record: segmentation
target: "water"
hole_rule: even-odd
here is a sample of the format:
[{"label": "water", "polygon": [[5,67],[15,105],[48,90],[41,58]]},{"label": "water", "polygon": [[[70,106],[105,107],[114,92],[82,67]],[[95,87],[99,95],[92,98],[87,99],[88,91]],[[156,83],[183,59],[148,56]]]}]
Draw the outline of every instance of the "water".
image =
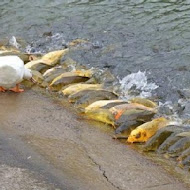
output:
[{"label": "water", "polygon": [[152,96],[151,92],[159,87],[154,83],[148,83],[147,80],[146,73],[144,72],[138,71],[137,73],[133,73],[128,75],[121,80],[120,81],[121,96],[122,94],[123,98],[127,98],[127,97],[131,98],[132,94],[131,94],[133,90],[133,93],[137,93],[134,95],[138,96],[137,95],[144,98],[148,98]]},{"label": "water", "polygon": [[67,0],[63,1],[59,0],[24,1],[20,0],[1,0],[0,5],[0,21],[1,29],[0,38],[15,36],[25,39],[33,50],[43,52],[61,48],[69,41],[76,38],[89,39],[92,45],[82,50],[71,53],[71,57],[77,61],[90,67],[98,67],[111,70],[118,78],[123,78],[128,75],[139,71],[146,72],[148,83],[154,83],[159,86],[153,93],[154,96],[163,101],[168,101],[177,102],[179,98],[179,90],[190,87],[189,59],[190,55],[190,15],[190,0],[90,0]]}]

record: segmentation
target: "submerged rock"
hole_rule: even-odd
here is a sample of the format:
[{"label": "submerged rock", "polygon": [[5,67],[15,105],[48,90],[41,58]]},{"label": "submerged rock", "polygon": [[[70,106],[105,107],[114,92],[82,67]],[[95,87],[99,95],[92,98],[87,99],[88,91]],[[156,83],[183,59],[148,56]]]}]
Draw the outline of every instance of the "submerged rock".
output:
[{"label": "submerged rock", "polygon": [[151,137],[160,129],[167,126],[169,123],[170,122],[166,119],[162,117],[160,118],[158,118],[151,121],[143,124],[139,126],[135,129],[132,131],[127,140],[127,142],[131,143],[138,142],[145,142],[151,138],[149,137]]}]

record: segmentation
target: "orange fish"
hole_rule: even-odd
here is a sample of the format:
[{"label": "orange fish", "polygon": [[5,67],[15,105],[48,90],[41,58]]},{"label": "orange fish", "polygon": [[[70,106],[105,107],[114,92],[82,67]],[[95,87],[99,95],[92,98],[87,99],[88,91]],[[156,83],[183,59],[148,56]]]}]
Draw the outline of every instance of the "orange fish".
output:
[{"label": "orange fish", "polygon": [[131,133],[128,138],[127,142],[131,143],[136,142],[145,142],[151,137],[160,129],[167,126],[168,124],[169,126],[169,121],[166,119],[162,117],[158,118],[157,118],[149,122],[143,124],[139,126],[131,132]]}]

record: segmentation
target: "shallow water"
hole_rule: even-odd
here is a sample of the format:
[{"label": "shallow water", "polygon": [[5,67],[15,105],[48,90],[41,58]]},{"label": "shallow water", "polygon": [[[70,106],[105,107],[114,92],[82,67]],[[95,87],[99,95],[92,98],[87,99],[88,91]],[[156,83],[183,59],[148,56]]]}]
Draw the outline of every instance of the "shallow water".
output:
[{"label": "shallow water", "polygon": [[[189,17],[190,13],[190,0],[106,0],[69,0],[65,1],[57,0],[52,1],[48,0],[35,1],[9,0],[2,0],[0,3],[0,15],[1,32],[0,37],[9,37],[14,36],[23,38],[34,47],[33,51],[46,51],[62,48],[67,41],[78,38],[89,39],[93,45],[87,50],[75,52],[71,55],[74,59],[91,67],[91,66],[110,69],[113,73],[121,78],[131,73],[145,70],[149,80],[160,86],[154,93],[161,99],[166,100],[176,101],[180,98],[177,90],[190,87],[189,61],[190,51],[189,31],[190,21]],[[51,37],[46,35],[52,35]]]}]

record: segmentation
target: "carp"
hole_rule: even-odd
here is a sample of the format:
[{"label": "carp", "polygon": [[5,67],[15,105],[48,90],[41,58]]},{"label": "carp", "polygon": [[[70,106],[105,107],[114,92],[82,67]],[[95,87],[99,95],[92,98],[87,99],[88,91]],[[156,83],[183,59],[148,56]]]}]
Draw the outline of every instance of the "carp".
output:
[{"label": "carp", "polygon": [[168,124],[169,126],[169,121],[163,117],[159,118],[157,118],[152,120],[152,121],[145,123],[139,126],[135,129],[132,131],[127,140],[127,142],[131,143],[136,142],[146,142],[151,137],[160,129],[167,126]]}]

